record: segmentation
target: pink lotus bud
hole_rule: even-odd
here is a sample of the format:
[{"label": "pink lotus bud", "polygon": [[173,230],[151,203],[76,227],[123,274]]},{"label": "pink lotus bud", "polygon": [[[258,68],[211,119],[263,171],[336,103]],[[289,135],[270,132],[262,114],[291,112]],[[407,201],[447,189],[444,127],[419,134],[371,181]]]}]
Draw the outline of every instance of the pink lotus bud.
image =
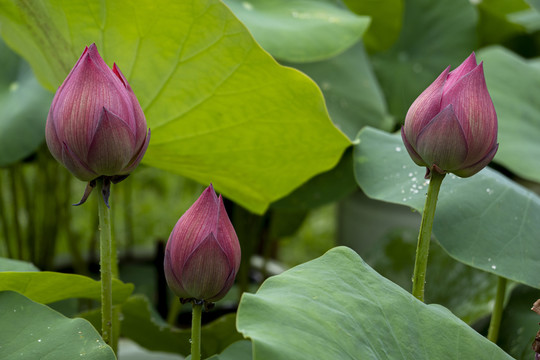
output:
[{"label": "pink lotus bud", "polygon": [[475,54],[473,52],[460,66],[451,72],[449,67],[416,99],[409,109],[405,119],[405,123],[401,130],[402,138],[411,157],[416,164],[427,167],[426,179],[430,177],[430,171],[436,171],[442,174],[447,173],[453,173],[461,177],[469,177],[483,169],[493,158],[498,148],[497,139],[497,119],[496,112],[485,82],[482,63],[476,64]]},{"label": "pink lotus bud", "polygon": [[241,252],[238,238],[226,212],[221,195],[217,197],[211,184],[201,195],[197,201],[184,213],[175,226],[168,240],[165,255],[164,266],[167,283],[174,293],[184,302],[194,300],[210,303],[221,299],[229,290],[232,286],[240,264]]},{"label": "pink lotus bud", "polygon": [[115,64],[111,70],[100,56],[95,45],[91,44],[83,53],[56,93],[49,112],[46,125],[46,142],[54,158],[61,163],[80,180],[91,181],[101,176],[110,177],[113,182],[121,180],[134,170],[140,162],[148,146],[150,138],[150,131],[147,127],[145,117],[136,97],[126,79]]}]

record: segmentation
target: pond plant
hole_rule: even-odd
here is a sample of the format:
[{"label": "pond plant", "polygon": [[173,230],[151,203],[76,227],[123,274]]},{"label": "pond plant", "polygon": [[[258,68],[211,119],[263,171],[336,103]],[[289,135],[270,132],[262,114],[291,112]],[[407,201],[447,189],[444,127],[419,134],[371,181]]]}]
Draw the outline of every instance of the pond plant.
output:
[{"label": "pond plant", "polygon": [[171,1],[0,0],[0,283],[0,359],[183,359],[238,360],[295,359],[539,359],[540,234],[540,66],[540,7],[534,1],[404,0],[203,0]]}]

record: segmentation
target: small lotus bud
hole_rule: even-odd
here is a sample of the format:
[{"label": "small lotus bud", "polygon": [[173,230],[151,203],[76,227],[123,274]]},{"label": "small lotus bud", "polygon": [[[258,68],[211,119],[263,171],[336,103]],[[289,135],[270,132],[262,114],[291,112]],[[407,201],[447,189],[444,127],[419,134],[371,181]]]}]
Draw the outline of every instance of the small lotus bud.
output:
[{"label": "small lotus bud", "polygon": [[226,212],[221,195],[217,197],[211,184],[201,195],[197,201],[184,213],[175,226],[167,242],[164,264],[165,274],[167,282],[172,291],[184,302],[189,301],[201,301],[209,303],[222,299],[232,286],[240,264],[241,252],[238,238]]},{"label": "small lotus bud", "polygon": [[449,67],[414,101],[407,113],[404,125],[401,130],[402,139],[411,157],[416,164],[427,167],[426,179],[430,177],[430,171],[436,171],[442,174],[453,173],[461,177],[469,177],[483,169],[493,158],[498,148],[497,139],[497,119],[496,112],[485,82],[482,62],[478,66],[473,52],[460,66],[451,72]]},{"label": "small lotus bud", "polygon": [[61,163],[74,175],[82,181],[92,181],[101,176],[109,177],[114,183],[122,180],[137,167],[147,149],[150,138],[150,131],[147,126],[144,114],[135,95],[126,79],[115,64],[111,70],[100,56],[95,45],[93,43],[88,49],[87,47],[55,95],[48,116],[46,126],[46,142],[54,158]]}]

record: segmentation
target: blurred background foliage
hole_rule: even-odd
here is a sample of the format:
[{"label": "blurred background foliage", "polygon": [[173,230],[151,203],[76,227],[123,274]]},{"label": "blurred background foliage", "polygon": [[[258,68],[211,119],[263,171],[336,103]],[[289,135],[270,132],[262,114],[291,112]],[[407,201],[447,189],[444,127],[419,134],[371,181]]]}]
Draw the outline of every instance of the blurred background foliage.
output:
[{"label": "blurred background foliage", "polygon": [[[388,132],[398,131],[411,102],[446,66],[456,66],[474,50],[485,63],[486,80],[500,120],[500,149],[492,166],[517,183],[538,194],[540,187],[540,101],[540,2],[533,0],[379,0],[224,0],[224,4],[234,13],[264,50],[285,66],[295,68],[309,76],[321,90],[331,121],[352,142],[358,142],[357,133],[367,125]],[[265,212],[252,211],[228,199],[227,209],[238,233],[243,249],[243,264],[234,289],[206,318],[208,334],[219,334],[205,344],[207,355],[218,353],[242,337],[235,330],[234,312],[241,292],[255,291],[265,278],[322,255],[336,245],[346,245],[357,251],[372,268],[409,291],[420,214],[407,207],[371,199],[361,191],[354,177],[353,164],[357,160],[349,147],[334,168],[306,179],[289,194],[271,202]],[[27,63],[1,41],[0,58],[0,256],[31,262],[39,269],[78,273],[98,278],[97,210],[94,197],[81,207],[70,207],[79,200],[85,187],[52,159],[44,143],[44,126],[52,94],[39,85]],[[176,221],[198,197],[206,184],[197,177],[185,177],[150,162],[139,167],[128,179],[113,188],[111,202],[114,236],[118,245],[122,281],[135,283],[134,295],[124,306],[124,336],[145,348],[133,352],[155,351],[187,354],[187,348],[177,344],[188,338],[189,306],[179,307],[167,291],[161,271],[164,245]],[[486,332],[498,277],[456,261],[434,240],[431,251],[426,302],[442,304],[481,333]],[[513,284],[508,292],[499,345],[516,359],[531,358],[530,345],[538,328],[538,316],[528,309],[540,295],[537,288]],[[50,305],[69,316],[80,314],[97,323],[93,301],[68,299]],[[20,54],[10,12],[0,9],[1,34]],[[166,359],[169,355],[143,355]]]}]

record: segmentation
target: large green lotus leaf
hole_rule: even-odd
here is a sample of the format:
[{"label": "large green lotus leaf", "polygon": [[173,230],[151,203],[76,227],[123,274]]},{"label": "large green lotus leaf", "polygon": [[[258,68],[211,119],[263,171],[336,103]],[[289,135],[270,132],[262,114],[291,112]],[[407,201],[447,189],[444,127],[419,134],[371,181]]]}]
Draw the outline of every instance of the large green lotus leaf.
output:
[{"label": "large green lotus leaf", "polygon": [[[191,329],[179,329],[166,323],[156,312],[146,297],[139,295],[133,295],[122,306],[122,313],[123,317],[121,326],[122,336],[129,338],[148,350],[182,354],[184,356],[190,354],[190,345]],[[221,352],[231,344],[243,338],[236,330],[235,325],[236,314],[228,314],[202,327],[202,335],[201,350],[204,356],[209,356]],[[94,311],[81,315],[96,325],[100,322],[99,312]]]},{"label": "large green lotus leaf", "polygon": [[366,125],[387,130],[393,129],[394,120],[388,113],[385,99],[364,48],[363,44],[359,42],[345,52],[335,57],[322,61],[310,63],[284,63],[300,70],[316,81],[324,94],[329,113],[334,124],[346,134],[350,139],[354,139],[361,128]]},{"label": "large green lotus leaf", "polygon": [[405,1],[403,24],[399,39],[389,50],[372,56],[375,70],[387,99],[390,112],[398,119],[404,119],[407,110],[418,95],[449,65],[455,68],[473,51],[476,41],[477,11],[469,0],[443,1],[421,0]]},{"label": "large green lotus leaf", "polygon": [[83,319],[69,319],[44,305],[38,304],[15,292],[3,291],[0,295],[0,340],[1,347],[0,359],[7,359],[71,360],[76,359],[103,360],[116,359],[113,351],[102,339],[90,323]]},{"label": "large green lotus leaf", "polygon": [[181,174],[206,184],[212,182],[218,191],[253,211],[262,213],[269,203],[282,197],[314,175],[334,166],[350,142],[333,125],[328,116],[320,90],[310,79],[296,70],[281,66],[253,40],[249,32],[222,2],[215,0],[174,1],[170,0],[148,0],[129,3],[114,1],[89,2],[84,0],[28,2],[9,0],[0,0],[0,18],[2,35],[7,43],[26,58],[43,84],[50,89],[55,89],[63,80],[87,44],[96,43],[100,52],[110,66],[115,61],[129,80],[145,112],[152,134],[149,148],[143,160],[146,164]]},{"label": "large green lotus leaf", "polygon": [[[540,229],[540,197],[493,170],[486,168],[474,176],[467,178],[459,178],[450,173],[444,180],[440,191],[434,222],[433,232],[442,247],[456,260],[485,271],[523,283],[536,288],[540,288],[540,280],[537,275],[540,271],[540,253],[531,250],[537,246]],[[358,143],[355,147],[355,174],[358,184],[370,198],[405,205],[421,211],[424,205],[428,181],[424,179],[425,169],[416,165],[409,157],[399,134],[389,134],[369,127],[359,133]]]},{"label": "large green lotus leaf", "polygon": [[307,359],[442,359],[446,358],[465,359],[512,359],[508,355],[440,305],[426,305],[398,286],[375,272],[351,248],[339,247],[331,250],[321,257],[268,279],[255,294],[245,293],[239,305],[237,327],[244,335],[252,340],[254,360]]},{"label": "large green lotus leaf", "polygon": [[540,316],[531,310],[533,303],[540,298],[540,291],[521,285],[515,288],[512,292],[509,300],[505,307],[501,323],[498,344],[507,352],[517,359],[522,360],[532,359],[534,353],[531,346],[536,334],[540,329],[539,323],[540,321]]},{"label": "large green lotus leaf", "polygon": [[386,0],[370,1],[344,0],[344,3],[354,12],[361,15],[367,15],[371,17],[371,23],[369,28],[364,37],[364,41],[367,49],[371,52],[386,50],[398,39],[399,34],[402,24],[404,0]]},{"label": "large green lotus leaf", "polygon": [[540,105],[535,95],[540,93],[540,69],[517,55],[501,47],[490,47],[479,52],[479,58],[484,61],[484,66],[486,82],[497,112],[499,124],[499,149],[496,155],[495,160],[520,176],[527,179],[540,182]]},{"label": "large green lotus leaf", "polygon": [[[72,298],[85,298],[101,300],[101,286],[100,282],[85,276],[73,274],[69,274],[54,272],[33,272],[25,271],[21,272],[9,271],[0,272],[0,291],[15,291],[20,293],[34,301],[45,304],[67,299]],[[120,304],[124,302],[133,291],[133,285],[124,283],[117,279],[113,279],[113,303]]]},{"label": "large green lotus leaf", "polygon": [[45,131],[45,123],[52,96],[51,94],[41,87],[33,75],[29,66],[6,46],[0,38],[0,162],[0,166],[6,166],[14,163],[31,154],[44,141]]},{"label": "large green lotus leaf", "polygon": [[262,47],[278,59],[296,62],[307,62],[327,59],[342,52],[360,40],[370,22],[369,17],[356,15],[347,9],[338,5],[334,0],[226,0],[224,1],[241,21],[245,24]]},{"label": "large green lotus leaf", "polygon": [[[339,244],[352,248],[375,270],[383,276],[397,284],[407,291],[411,291],[412,285],[411,277],[413,273],[420,215],[403,206],[370,199],[361,191],[341,202],[339,206]],[[436,241],[432,241],[430,246],[425,293],[425,302],[443,305],[468,324],[472,324],[492,312],[497,284],[497,276],[468,266],[451,258]]]}]

